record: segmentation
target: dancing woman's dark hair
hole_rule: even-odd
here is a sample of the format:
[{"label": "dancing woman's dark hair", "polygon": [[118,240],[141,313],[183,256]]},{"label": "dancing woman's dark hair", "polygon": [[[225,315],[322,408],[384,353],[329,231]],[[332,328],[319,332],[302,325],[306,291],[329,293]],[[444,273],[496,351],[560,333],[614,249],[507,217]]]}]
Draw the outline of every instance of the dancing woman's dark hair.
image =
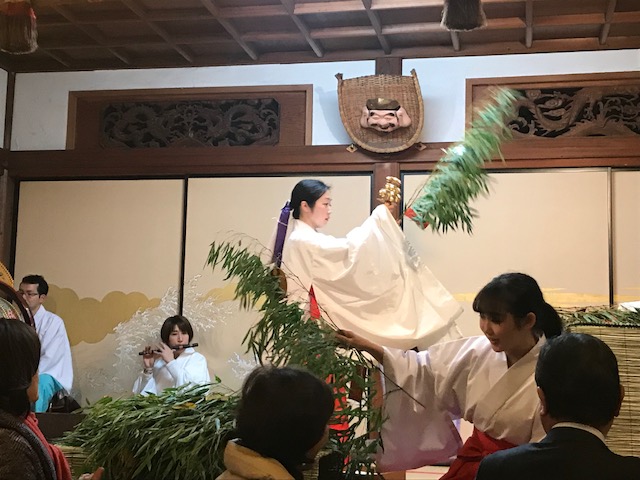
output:
[{"label": "dancing woman's dark hair", "polygon": [[292,367],[258,367],[249,374],[244,383],[236,421],[238,442],[265,457],[272,458],[280,462],[295,479],[302,479],[300,467],[307,460],[306,455],[322,438],[334,408],[333,394],[327,384],[306,370]]},{"label": "dancing woman's dark hair", "polygon": [[27,391],[39,366],[41,347],[40,341],[34,328],[19,320],[14,319],[0,318],[0,373],[0,410],[7,412],[20,417],[26,417],[31,410],[31,406],[28,396]]},{"label": "dancing woman's dark hair", "polygon": [[293,189],[291,194],[290,205],[294,219],[300,219],[300,207],[302,201],[306,201],[310,208],[313,208],[317,200],[326,192],[331,188],[320,180],[310,179],[305,179],[297,183]]},{"label": "dancing woman's dark hair", "polygon": [[619,412],[621,393],[618,366],[615,355],[603,341],[590,335],[574,333],[566,333],[546,342],[540,352],[535,374],[536,383],[544,393],[548,414],[556,420],[586,424],[597,428],[607,425]]},{"label": "dancing woman's dark hair", "polygon": [[548,338],[558,335],[562,332],[562,322],[556,310],[545,301],[541,290],[537,282],[531,276],[521,273],[505,273],[494,278],[480,290],[473,302],[473,310],[478,313],[498,315],[508,313],[512,314],[518,326],[523,324],[528,313],[534,313],[536,317],[536,322],[533,328],[533,332],[538,335],[543,333]]},{"label": "dancing woman's dark hair", "polygon": [[181,315],[176,315],[166,319],[161,328],[160,336],[163,342],[168,345],[169,341],[169,337],[175,326],[177,326],[181,332],[186,333],[189,337],[189,344],[193,339],[193,329],[188,319]]}]

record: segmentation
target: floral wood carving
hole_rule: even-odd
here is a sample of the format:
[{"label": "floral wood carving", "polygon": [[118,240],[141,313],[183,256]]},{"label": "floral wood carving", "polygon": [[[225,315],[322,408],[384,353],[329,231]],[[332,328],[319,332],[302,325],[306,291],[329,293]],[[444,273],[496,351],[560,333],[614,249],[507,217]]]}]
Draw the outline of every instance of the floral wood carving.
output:
[{"label": "floral wood carving", "polygon": [[258,99],[203,100],[171,102],[131,102],[111,103],[103,109],[101,117],[101,146],[109,148],[118,147],[138,148],[188,146],[227,146],[274,145],[278,143],[280,131],[280,109],[278,101],[272,98]]},{"label": "floral wood carving", "polygon": [[585,87],[530,89],[520,90],[524,97],[517,102],[518,114],[508,123],[514,133],[514,138],[539,137],[553,138],[564,136],[631,136],[640,135],[640,85],[632,86]]}]

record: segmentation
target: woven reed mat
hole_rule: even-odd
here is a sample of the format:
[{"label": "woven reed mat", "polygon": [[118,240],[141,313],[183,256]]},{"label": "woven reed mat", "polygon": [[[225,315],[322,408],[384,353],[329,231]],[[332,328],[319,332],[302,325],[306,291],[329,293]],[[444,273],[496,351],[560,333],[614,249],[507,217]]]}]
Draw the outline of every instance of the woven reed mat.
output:
[{"label": "woven reed mat", "polygon": [[89,471],[86,464],[87,462],[87,455],[82,448],[78,447],[74,447],[61,445],[56,445],[61,450],[68,462],[70,466],[73,478],[78,478],[81,474],[90,472]]},{"label": "woven reed mat", "polygon": [[601,339],[610,347],[617,357],[621,382],[625,389],[625,396],[619,416],[615,419],[612,427],[607,436],[607,444],[612,451],[621,455],[631,455],[640,456],[640,328],[615,326],[588,325],[574,325],[568,327],[568,331],[589,334]]}]

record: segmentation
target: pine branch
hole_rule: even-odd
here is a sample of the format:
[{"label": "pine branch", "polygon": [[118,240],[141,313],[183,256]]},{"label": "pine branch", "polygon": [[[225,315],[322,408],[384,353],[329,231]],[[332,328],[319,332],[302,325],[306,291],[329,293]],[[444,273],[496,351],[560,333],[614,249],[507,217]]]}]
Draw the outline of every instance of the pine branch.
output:
[{"label": "pine branch", "polygon": [[513,106],[519,95],[515,90],[499,89],[493,98],[493,102],[477,113],[465,135],[464,141],[444,150],[445,155],[440,159],[426,183],[408,204],[405,214],[424,229],[430,225],[432,230],[446,233],[449,229],[454,230],[460,228],[471,235],[473,228],[473,220],[478,214],[469,204],[480,195],[489,193],[487,173],[482,166],[496,155],[500,155],[500,144],[512,136],[506,120],[513,114]]}]

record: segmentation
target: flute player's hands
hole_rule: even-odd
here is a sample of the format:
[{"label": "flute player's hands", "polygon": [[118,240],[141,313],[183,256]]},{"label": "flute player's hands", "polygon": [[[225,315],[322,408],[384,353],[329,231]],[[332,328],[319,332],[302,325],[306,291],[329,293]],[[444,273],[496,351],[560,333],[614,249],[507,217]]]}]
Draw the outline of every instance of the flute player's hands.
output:
[{"label": "flute player's hands", "polygon": [[145,369],[149,369],[153,367],[155,359],[155,356],[151,346],[147,346],[144,348],[143,359],[143,364]]},{"label": "flute player's hands", "polygon": [[160,352],[159,354],[160,356],[167,364],[175,359],[174,352],[168,345],[163,342],[160,344],[158,348]]}]

